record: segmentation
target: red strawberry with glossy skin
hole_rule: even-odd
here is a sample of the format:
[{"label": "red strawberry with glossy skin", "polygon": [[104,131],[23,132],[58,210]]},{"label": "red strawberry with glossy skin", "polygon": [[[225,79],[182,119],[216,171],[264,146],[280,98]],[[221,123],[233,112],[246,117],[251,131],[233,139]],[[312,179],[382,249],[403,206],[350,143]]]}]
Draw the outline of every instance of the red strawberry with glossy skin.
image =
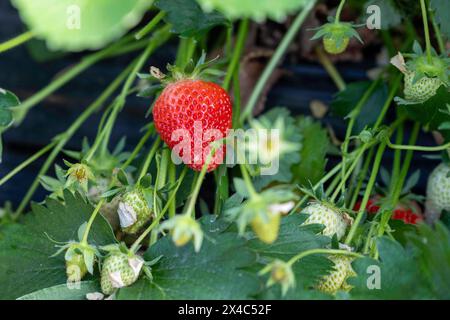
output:
[{"label": "red strawberry with glossy skin", "polygon": [[[394,210],[391,219],[397,220],[401,220],[407,224],[416,224],[421,221],[423,221],[423,218],[420,212],[420,207],[415,202],[411,202],[409,206],[398,204]],[[370,214],[376,214],[381,209],[379,204],[381,199],[378,195],[369,200],[366,207],[366,211]],[[358,201],[354,208],[355,212],[359,210],[361,206],[361,201]],[[411,209],[412,206],[415,210]]]},{"label": "red strawberry with glossy skin", "polygon": [[[163,141],[193,170],[200,171],[206,161],[211,149],[210,143],[226,137],[232,126],[232,104],[227,92],[217,84],[200,80],[184,79],[168,84],[156,101],[153,112],[155,126]],[[208,171],[212,171],[224,162],[225,150],[225,145],[217,150],[208,167]],[[181,138],[179,133],[183,133],[180,129],[184,129],[184,134]]]}]

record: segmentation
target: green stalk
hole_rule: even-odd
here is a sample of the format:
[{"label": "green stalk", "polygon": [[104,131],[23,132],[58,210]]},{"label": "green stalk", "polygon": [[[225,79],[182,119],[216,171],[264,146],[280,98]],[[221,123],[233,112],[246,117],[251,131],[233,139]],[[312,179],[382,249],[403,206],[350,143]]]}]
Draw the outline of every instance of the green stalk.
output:
[{"label": "green stalk", "polygon": [[435,19],[433,10],[430,7],[429,9],[429,14],[430,20],[432,23],[433,28],[435,35],[439,48],[439,50],[441,54],[445,54],[446,53],[446,49],[443,37],[442,36],[440,29]]},{"label": "green stalk", "polygon": [[346,1],[345,0],[341,0],[341,1],[338,7],[335,18],[335,23],[339,23],[340,21],[341,12],[342,12],[344,6]]},{"label": "green stalk", "polygon": [[[176,178],[176,168],[175,164],[171,161],[170,160],[169,167],[168,176],[169,182],[171,186],[175,184]],[[176,212],[176,202],[174,201],[172,201],[169,206],[169,214],[168,212],[169,218],[170,218],[175,216]],[[172,190],[170,193],[169,197],[171,197],[174,192],[176,191]]]},{"label": "green stalk", "polygon": [[324,52],[321,47],[316,47],[316,54],[319,60],[319,61],[327,72],[335,84],[339,91],[342,91],[346,89],[346,84],[345,82],[336,68],[332,62],[329,58]]},{"label": "green stalk", "polygon": [[150,137],[153,132],[153,126],[149,126],[148,130],[147,131],[143,137],[140,140],[131,154],[128,158],[126,162],[123,164],[121,168],[124,169],[124,167],[128,167],[131,163],[136,157]]},{"label": "green stalk", "polygon": [[178,183],[174,191],[169,198],[165,206],[161,212],[156,217],[151,224],[139,237],[133,244],[130,249],[132,252],[136,252],[139,247],[140,244],[153,229],[158,225],[159,225],[159,222],[164,215],[168,209],[170,205],[175,199],[175,197],[187,172],[187,167],[184,167],[184,168],[178,180]]},{"label": "green stalk", "polygon": [[340,255],[351,256],[351,257],[360,258],[364,257],[364,256],[358,253],[345,250],[331,249],[309,249],[311,250],[304,251],[296,255],[290,259],[287,263],[287,264],[291,266],[298,261],[307,256],[314,254]]},{"label": "green stalk", "polygon": [[349,206],[350,209],[354,208],[356,203],[365,177],[367,173],[374,154],[374,148],[371,148],[369,152],[369,153],[364,161],[363,167],[361,171],[358,176],[358,181],[356,186],[352,192],[353,196]]},{"label": "green stalk", "polygon": [[[356,119],[364,105],[371,96],[381,80],[379,77],[376,81],[373,81],[369,87],[363,95],[355,107],[351,114],[349,123],[347,127],[345,138],[342,147],[342,159],[344,160],[347,156],[348,150],[348,146],[353,129],[356,122]],[[344,179],[346,170],[346,163],[347,162],[343,161],[343,165],[341,169],[341,178]],[[345,192],[345,184],[342,188],[341,192]]]},{"label": "green stalk", "polygon": [[142,69],[148,58],[157,48],[168,40],[170,36],[170,26],[165,26],[160,29],[149,42],[148,46],[139,58],[137,62],[134,66],[125,83],[122,89],[121,93],[117,99],[117,103],[114,107],[104,129],[104,135],[99,137],[96,139],[98,143],[102,142],[102,147],[101,151],[104,155],[107,151],[109,142],[113,127],[119,113],[122,109],[125,104],[128,93],[133,84],[136,79],[138,72]]},{"label": "green stalk", "polygon": [[60,135],[57,143],[41,168],[37,176],[30,187],[13,216],[15,221],[21,214],[30,200],[39,185],[40,177],[46,173],[57,156],[65,145],[84,122],[97,110],[102,106],[105,101],[109,98],[125,79],[131,69],[131,65],[119,75],[91,105],[86,108],[86,109],[64,133]]},{"label": "green stalk", "polygon": [[98,203],[90,217],[83,234],[83,238],[82,239],[81,244],[88,245],[88,236],[93,223],[97,215],[105,201],[105,197],[98,202]]},{"label": "green stalk", "polygon": [[238,65],[234,75],[233,76],[233,91],[234,99],[233,114],[233,118],[232,122],[233,124],[233,128],[236,129],[240,127],[239,121],[240,117],[241,107],[241,100],[240,83],[239,74],[240,70],[239,65]]},{"label": "green stalk", "polygon": [[102,50],[85,57],[76,65],[66,71],[45,87],[23,102],[18,110],[17,115],[16,122],[20,123],[26,115],[27,111],[36,105],[48,96],[60,88],[71,80],[102,59],[107,57],[129,41],[130,37],[125,37],[115,44]]},{"label": "green stalk", "polygon": [[138,40],[142,39],[144,37],[150,33],[158,24],[164,17],[166,14],[165,12],[161,11],[147,24],[147,25],[138,32],[135,35],[135,39]]},{"label": "green stalk", "polygon": [[[340,163],[337,165],[331,170],[318,182],[313,186],[314,191],[315,190],[322,184],[327,182],[332,177],[337,173],[338,173],[342,166],[342,163]],[[295,213],[298,209],[302,207],[307,200],[308,200],[310,196],[309,195],[305,195],[295,206],[291,211],[289,214],[291,214]]]},{"label": "green stalk", "polygon": [[20,164],[0,180],[0,186],[7,182],[8,181],[18,173],[29,165],[49,151],[56,145],[57,141],[53,141],[53,142],[49,144],[40,150]]},{"label": "green stalk", "polygon": [[231,60],[226,73],[225,79],[223,83],[223,88],[227,91],[229,90],[230,84],[233,76],[236,71],[242,54],[245,41],[247,37],[249,26],[249,19],[245,19],[241,21],[238,32],[236,43]]},{"label": "green stalk", "polygon": [[28,31],[14,38],[0,44],[0,53],[2,53],[14,48],[30,40],[34,37],[34,35],[32,31]]},{"label": "green stalk", "polygon": [[351,175],[353,171],[356,167],[358,165],[359,161],[364,154],[365,150],[366,152],[367,147],[365,145],[360,148],[360,149],[357,154],[355,159],[354,159],[352,164],[349,168],[347,172],[345,173],[344,178],[340,180],[340,183],[333,194],[330,199],[331,202],[334,202],[337,197],[338,196],[340,191],[343,189],[345,190],[345,186],[346,182]]},{"label": "green stalk", "polygon": [[277,66],[286,52],[290,44],[300,28],[304,21],[307,17],[314,6],[317,0],[309,0],[300,14],[296,18],[281,42],[270,61],[258,81],[240,118],[241,123],[246,119],[252,117],[252,112],[267,82]]},{"label": "green stalk", "polygon": [[[392,192],[395,185],[398,179],[399,174],[401,165],[401,150],[395,150],[394,155],[393,166],[392,175],[390,183],[389,190]],[[401,144],[403,140],[404,136],[404,126],[400,125],[397,131],[396,140],[396,144]]]},{"label": "green stalk", "polygon": [[432,61],[431,47],[431,43],[429,29],[428,23],[427,10],[425,2],[425,0],[420,0],[421,7],[423,20],[424,29],[426,45],[426,50],[428,62],[431,63]]},{"label": "green stalk", "polygon": [[249,192],[251,197],[258,197],[258,194],[254,187],[250,177],[246,168],[244,164],[240,164],[240,167],[243,179],[245,183],[246,187]]},{"label": "green stalk", "polygon": [[[170,160],[170,151],[168,148],[164,148],[162,151],[161,159],[158,165],[157,170],[157,174],[155,184],[153,191],[153,205],[154,215],[158,216],[159,214],[158,212],[159,210],[157,198],[157,191],[163,188],[166,182],[168,167]],[[152,232],[150,238],[149,247],[157,241],[157,232]]]},{"label": "green stalk", "polygon": [[442,151],[446,150],[450,148],[450,143],[445,144],[443,145],[431,147],[427,146],[406,145],[404,145],[392,144],[390,140],[386,138],[386,142],[389,148],[397,150],[407,150],[414,151],[431,152],[435,152]]},{"label": "green stalk", "polygon": [[147,173],[152,160],[154,157],[160,145],[161,140],[162,139],[158,136],[156,140],[154,142],[149,152],[141,169],[138,179],[138,181],[146,175]]},{"label": "green stalk", "polygon": [[376,154],[371,175],[362,201],[360,209],[354,222],[345,241],[345,244],[350,245],[350,244],[361,221],[366,207],[376,180],[385,148],[386,148],[386,145],[383,141],[378,148],[377,154]]}]

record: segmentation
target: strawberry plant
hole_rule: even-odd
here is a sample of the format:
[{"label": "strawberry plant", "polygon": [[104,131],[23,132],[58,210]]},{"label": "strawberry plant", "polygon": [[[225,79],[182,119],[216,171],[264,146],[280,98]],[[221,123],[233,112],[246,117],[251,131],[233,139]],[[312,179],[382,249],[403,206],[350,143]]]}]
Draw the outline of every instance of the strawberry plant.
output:
[{"label": "strawberry plant", "polygon": [[[6,199],[0,210],[0,299],[138,300],[245,299],[450,299],[450,236],[448,215],[450,211],[450,121],[448,0],[422,0],[410,6],[408,1],[339,1],[301,0],[260,1],[170,0],[123,0],[113,4],[106,1],[10,0],[28,31],[0,44],[0,62],[24,44],[40,64],[73,56],[81,62],[65,69],[31,96],[15,88],[14,78],[0,86],[0,148],[0,161],[11,167],[10,133],[19,131],[38,113],[46,114],[42,102],[54,100],[63,87],[71,89],[75,78],[89,77],[88,70],[108,61],[120,66],[120,73],[108,81],[102,80],[103,90],[63,131],[0,177],[0,187],[5,188],[22,179],[19,174],[40,166],[20,201]],[[290,101],[299,108],[272,102],[277,80],[294,78],[288,70],[299,56],[318,65],[337,87],[335,94],[324,99],[321,82],[301,73],[303,86],[311,82],[319,97],[310,103],[308,112],[287,89],[281,101]],[[340,65],[339,60],[372,59],[377,49],[377,63],[356,80],[350,64]],[[127,122],[127,111],[138,115],[139,127],[129,126],[126,135],[139,137],[133,142],[116,138],[120,122]],[[369,28],[367,12],[375,6],[381,10],[380,28]],[[95,129],[83,139],[79,134],[83,126]],[[433,137],[435,145],[422,145],[421,140]],[[423,20],[423,25],[414,25],[411,19]],[[36,191],[46,191],[42,199]],[[131,108],[141,103],[145,108]]]}]

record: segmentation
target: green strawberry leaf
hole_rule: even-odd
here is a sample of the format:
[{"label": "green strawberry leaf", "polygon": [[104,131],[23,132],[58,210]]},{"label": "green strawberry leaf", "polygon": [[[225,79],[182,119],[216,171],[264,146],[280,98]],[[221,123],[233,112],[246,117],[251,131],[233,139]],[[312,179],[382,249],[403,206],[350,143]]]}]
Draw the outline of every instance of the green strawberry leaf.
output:
[{"label": "green strawberry leaf", "polygon": [[[272,244],[268,245],[261,242],[255,237],[250,237],[248,246],[257,253],[261,261],[270,261],[277,259],[287,261],[297,254],[307,250],[327,247],[330,243],[330,238],[318,234],[324,227],[318,224],[304,225],[301,224],[307,219],[307,215],[301,214],[295,214],[282,218],[278,239]],[[271,287],[260,293],[259,299],[301,299],[326,298],[327,295],[309,290],[320,278],[332,270],[333,263],[323,256],[312,255],[304,258],[294,264],[293,269],[296,279],[296,286],[293,290],[289,290],[287,295],[282,298],[280,286]],[[262,269],[264,265],[260,264],[254,267],[256,272]]]},{"label": "green strawberry leaf", "polygon": [[450,299],[450,276],[450,232],[443,223],[437,223],[433,228],[425,224],[420,225],[418,233],[410,233],[407,240],[419,250],[419,264],[421,272],[428,287],[432,293],[433,298],[446,300]]},{"label": "green strawberry leaf", "polygon": [[197,0],[206,12],[216,9],[232,19],[238,19],[247,17],[259,22],[263,21],[267,18],[272,19],[277,21],[281,21],[285,19],[287,15],[294,13],[308,4],[309,0],[279,0],[275,1],[271,0],[226,0],[228,1],[220,0]]},{"label": "green strawberry leaf", "polygon": [[294,214],[282,218],[278,239],[273,244],[266,244],[260,241],[253,232],[247,236],[249,242],[248,247],[262,256],[267,258],[274,259],[288,260],[293,256],[301,252],[306,250],[324,247],[330,243],[330,238],[316,234],[323,230],[323,226],[315,224],[307,225],[302,225],[307,218],[307,215],[301,214]]},{"label": "green strawberry leaf", "polygon": [[352,266],[358,276],[349,278],[348,283],[354,287],[351,292],[351,296],[355,299],[416,299],[426,297],[426,291],[418,285],[418,280],[421,276],[417,267],[416,256],[413,251],[405,249],[397,242],[385,237],[378,240],[377,245],[380,256],[380,261],[374,260],[370,258],[364,258],[353,261]]},{"label": "green strawberry leaf", "polygon": [[327,161],[326,156],[330,146],[330,141],[326,130],[322,128],[321,124],[308,117],[299,117],[296,122],[303,137],[302,142],[302,148],[300,154],[301,161],[297,165],[290,167],[294,178],[294,182],[304,186],[309,186],[310,183],[315,184],[321,179],[324,173],[325,167]]},{"label": "green strawberry leaf", "polygon": [[21,18],[38,39],[44,39],[51,50],[80,51],[87,49],[96,50],[119,38],[139,23],[145,12],[151,7],[153,0],[98,0],[94,1],[74,0],[41,0],[37,1],[19,0],[12,0],[13,5],[19,10]]},{"label": "green strawberry leaf", "polygon": [[222,220],[215,220],[210,217],[203,217],[202,222],[202,228],[206,235],[200,252],[196,253],[190,244],[180,248],[176,248],[169,236],[162,238],[143,255],[148,262],[158,257],[163,256],[152,269],[153,281],[143,278],[130,287],[120,289],[117,295],[117,299],[137,299],[141,300],[170,299],[188,300],[197,299],[247,299],[259,288],[259,282],[257,276],[242,269],[255,263],[256,255],[245,246],[245,239],[238,237],[236,233],[224,232],[224,226],[228,225]]},{"label": "green strawberry leaf", "polygon": [[[8,224],[2,228],[2,237],[0,241],[0,282],[2,286],[0,293],[0,299],[14,299],[29,293],[45,288],[66,283],[65,264],[63,254],[55,257],[51,257],[58,249],[48,237],[57,241],[66,242],[72,240],[77,240],[78,227],[88,220],[94,208],[89,204],[78,194],[73,195],[68,191],[64,191],[65,205],[53,199],[47,199],[44,205],[32,204],[32,213],[26,215],[23,219],[22,224]],[[93,223],[89,239],[89,243],[100,246],[110,244],[116,241],[111,228],[104,218],[100,214]]]},{"label": "green strawberry leaf", "polygon": [[[375,123],[387,98],[388,93],[386,84],[380,83],[375,89],[371,96],[367,99],[366,103],[362,106],[361,111],[356,119],[356,122],[353,130],[353,134],[359,134],[366,126],[370,126]],[[355,82],[348,85],[345,90],[338,93],[334,98],[330,106],[333,114],[343,117],[347,117],[352,112],[367,90],[371,86],[371,81],[365,81],[361,82]]]},{"label": "green strawberry leaf", "polygon": [[86,300],[87,293],[100,292],[100,287],[98,281],[83,281],[78,284],[76,284],[69,286],[66,284],[62,284],[42,289],[23,296],[16,300]]},{"label": "green strawberry leaf", "polygon": [[434,10],[434,16],[436,20],[436,22],[440,25],[440,29],[443,34],[448,40],[450,37],[450,2],[447,0],[431,0],[430,4],[430,8]]},{"label": "green strawberry leaf", "polygon": [[215,11],[208,13],[204,13],[198,3],[194,0],[158,0],[155,4],[156,7],[167,13],[167,14],[164,20],[172,25],[172,32],[178,34],[183,37],[196,37],[206,32],[213,27],[221,25],[229,25],[229,21],[219,12]]}]

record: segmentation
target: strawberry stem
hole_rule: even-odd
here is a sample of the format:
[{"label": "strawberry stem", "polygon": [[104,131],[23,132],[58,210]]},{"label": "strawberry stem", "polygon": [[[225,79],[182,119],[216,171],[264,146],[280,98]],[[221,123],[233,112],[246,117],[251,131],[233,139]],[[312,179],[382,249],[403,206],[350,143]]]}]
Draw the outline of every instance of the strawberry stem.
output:
[{"label": "strawberry stem", "polygon": [[346,1],[347,0],[341,0],[341,1],[338,7],[335,18],[335,22],[337,25],[340,21],[340,18],[344,5]]},{"label": "strawberry stem", "polygon": [[166,14],[165,12],[161,11],[147,24],[147,25],[135,34],[135,39],[138,40],[142,39],[144,37],[153,30],[164,17]]},{"label": "strawberry stem", "polygon": [[362,254],[345,250],[333,249],[312,249],[305,251],[298,254],[292,257],[287,263],[287,264],[291,266],[303,258],[310,255],[315,254],[339,255],[351,256],[357,258],[363,258],[364,256]]},{"label": "strawberry stem", "polygon": [[105,90],[92,104],[85,109],[85,110],[66,131],[64,134],[60,135],[57,143],[41,168],[37,176],[31,185],[29,189],[23,198],[12,218],[15,220],[20,216],[39,185],[40,177],[46,173],[53,162],[62,149],[79,128],[90,116],[102,106],[105,101],[109,98],[125,79],[131,69],[131,65],[121,73]]},{"label": "strawberry stem", "polygon": [[357,228],[358,228],[364,214],[364,212],[370,197],[376,180],[386,146],[386,142],[382,142],[378,148],[374,162],[372,171],[366,189],[359,211],[355,220],[351,227],[350,231],[345,241],[345,244],[350,245],[351,241],[352,241],[355,234]]},{"label": "strawberry stem", "polygon": [[426,51],[427,55],[428,63],[432,63],[431,46],[430,35],[429,30],[427,12],[427,8],[425,2],[425,0],[420,0],[421,7],[423,20],[424,29],[426,45]]},{"label": "strawberry stem", "polygon": [[335,84],[337,88],[341,91],[345,90],[346,86],[345,82],[332,62],[329,58],[328,55],[326,55],[321,47],[316,47],[316,53],[318,58],[320,62],[331,78]]},{"label": "strawberry stem", "polygon": [[137,180],[138,181],[146,175],[148,171],[150,165],[159,147],[161,140],[162,139],[158,136],[154,142],[149,152],[141,169],[139,176]]},{"label": "strawberry stem", "polygon": [[446,49],[443,37],[442,36],[440,29],[435,19],[435,16],[433,11],[429,6],[428,11],[429,15],[433,28],[438,44],[441,55],[446,53]]},{"label": "strawberry stem", "polygon": [[54,147],[57,143],[58,142],[54,140],[54,141],[35,153],[11,171],[5,176],[0,180],[0,186],[7,182],[8,181],[18,173],[29,165],[49,151],[54,148]]},{"label": "strawberry stem", "polygon": [[249,19],[243,19],[240,24],[238,33],[236,43],[232,57],[226,73],[225,79],[223,83],[223,88],[228,92],[232,78],[237,71],[238,73],[238,65],[242,54],[245,41],[247,37],[249,25]]},{"label": "strawberry stem", "polygon": [[34,37],[34,33],[31,31],[27,31],[14,38],[0,44],[0,53],[2,53],[14,48],[30,40]]},{"label": "strawberry stem", "polygon": [[106,201],[104,197],[103,199],[100,200],[94,210],[86,226],[86,228],[83,234],[83,237],[81,243],[82,245],[86,245],[88,244],[87,239],[88,241],[88,236],[93,223],[96,217],[102,206],[105,202]]},{"label": "strawberry stem", "polygon": [[258,197],[258,194],[255,189],[248,173],[247,169],[244,164],[240,164],[240,167],[242,175],[243,178],[247,189],[250,194],[251,197]]},{"label": "strawberry stem", "polygon": [[133,244],[131,247],[130,251],[134,252],[135,253],[139,247],[140,244],[146,237],[155,227],[159,225],[159,222],[164,215],[167,211],[172,203],[175,201],[175,197],[183,181],[188,170],[189,169],[185,166],[179,178],[178,177],[178,182],[176,187],[174,191],[170,196],[165,206],[162,211],[158,214],[151,224],[139,237]]},{"label": "strawberry stem", "polygon": [[244,122],[244,120],[252,117],[253,110],[256,105],[265,86],[267,82],[289,47],[290,44],[296,35],[301,26],[307,17],[314,6],[317,0],[312,0],[307,2],[301,13],[298,15],[290,27],[262,74],[258,81],[240,118],[240,122]]}]

